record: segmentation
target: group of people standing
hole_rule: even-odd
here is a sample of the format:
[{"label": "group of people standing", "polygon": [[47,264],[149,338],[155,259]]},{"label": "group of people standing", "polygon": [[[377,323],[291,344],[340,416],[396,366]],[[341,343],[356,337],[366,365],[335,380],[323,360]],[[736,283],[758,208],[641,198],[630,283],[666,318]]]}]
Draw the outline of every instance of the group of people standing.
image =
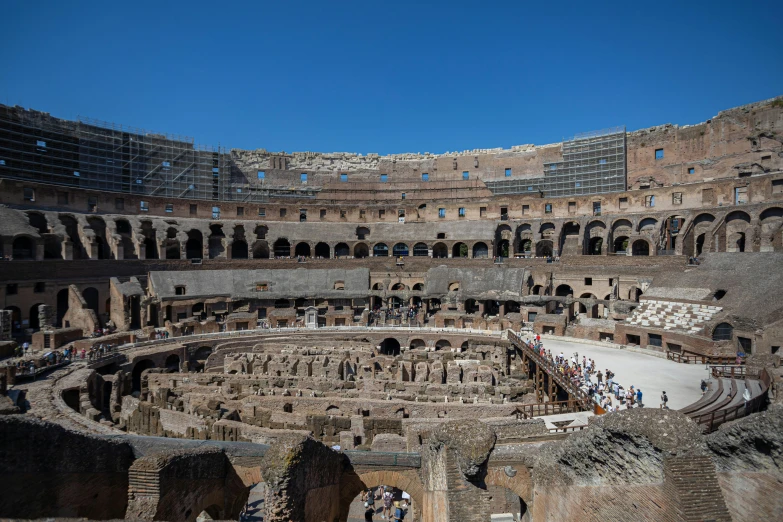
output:
[{"label": "group of people standing", "polygon": [[407,513],[410,500],[409,495],[405,492],[389,486],[381,486],[374,488],[370,488],[364,491],[361,498],[365,511],[365,521],[372,521],[374,517],[380,509],[381,514],[381,519],[397,522],[403,521]]}]

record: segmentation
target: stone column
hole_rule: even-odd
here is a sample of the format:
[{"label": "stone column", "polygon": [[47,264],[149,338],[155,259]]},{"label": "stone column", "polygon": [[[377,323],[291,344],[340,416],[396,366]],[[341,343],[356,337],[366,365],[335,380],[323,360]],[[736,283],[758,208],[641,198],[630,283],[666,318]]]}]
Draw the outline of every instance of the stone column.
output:
[{"label": "stone column", "polygon": [[35,251],[35,259],[39,261],[44,259],[44,254],[45,248],[43,239],[38,239],[40,240],[36,240]]},{"label": "stone column", "polygon": [[64,260],[73,260],[73,243],[67,238],[62,244],[62,256]]}]

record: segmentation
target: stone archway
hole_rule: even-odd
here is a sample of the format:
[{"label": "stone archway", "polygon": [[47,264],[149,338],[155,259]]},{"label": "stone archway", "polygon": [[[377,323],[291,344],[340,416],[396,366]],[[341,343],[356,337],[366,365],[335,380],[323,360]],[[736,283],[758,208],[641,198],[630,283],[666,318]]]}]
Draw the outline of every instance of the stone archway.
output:
[{"label": "stone archway", "polygon": [[[524,503],[528,510],[532,504],[533,496],[533,489],[532,478],[527,468],[522,466],[505,466],[503,467],[489,467],[484,482],[488,486],[495,486],[505,488],[517,495]],[[524,518],[521,520],[529,520],[529,518]]]},{"label": "stone archway", "polygon": [[343,473],[340,482],[340,510],[339,521],[347,521],[349,507],[355,498],[365,490],[382,485],[390,486],[406,492],[410,495],[414,508],[420,514],[422,509],[424,489],[416,470],[396,471],[373,471],[360,474],[353,470]]}]

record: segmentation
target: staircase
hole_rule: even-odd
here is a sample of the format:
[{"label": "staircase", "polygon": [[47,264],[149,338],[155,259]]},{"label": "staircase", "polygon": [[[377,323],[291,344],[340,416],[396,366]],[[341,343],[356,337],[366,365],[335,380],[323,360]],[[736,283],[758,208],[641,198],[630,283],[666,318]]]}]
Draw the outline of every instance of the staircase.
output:
[{"label": "staircase", "polygon": [[657,328],[665,330],[681,332],[693,335],[703,332],[704,327],[718,312],[722,311],[722,307],[699,304],[652,300],[644,300],[634,311],[633,315],[625,321],[625,324],[642,327]]}]

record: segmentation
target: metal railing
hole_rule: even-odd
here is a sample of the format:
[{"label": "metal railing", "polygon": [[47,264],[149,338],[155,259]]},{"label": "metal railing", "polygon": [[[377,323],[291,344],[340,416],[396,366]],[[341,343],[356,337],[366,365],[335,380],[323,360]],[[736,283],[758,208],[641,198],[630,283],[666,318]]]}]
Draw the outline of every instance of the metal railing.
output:
[{"label": "metal railing", "polygon": [[[690,417],[708,433],[716,430],[723,423],[738,419],[753,413],[759,412],[766,406],[768,399],[769,387],[771,383],[771,379],[765,368],[759,373],[759,379],[761,382],[761,393],[754,396],[749,400],[736,405],[717,409],[700,415],[693,415]],[[716,377],[722,376],[721,370],[716,368],[713,371]]]},{"label": "metal railing", "polygon": [[571,381],[558,371],[557,367],[553,361],[540,356],[535,350],[531,350],[527,345],[515,332],[508,330],[507,337],[512,344],[518,348],[548,374],[550,378],[565,390],[573,399],[567,402],[573,402],[575,407],[580,409],[575,411],[595,411],[594,403],[586,392],[577,386],[572,385]]},{"label": "metal railing", "polygon": [[[667,351],[666,353],[667,359],[680,363],[691,364],[707,364],[728,365],[736,362],[736,356],[713,356],[701,354],[697,354],[692,352],[677,352]],[[744,364],[744,358],[742,358],[740,364]]]}]

